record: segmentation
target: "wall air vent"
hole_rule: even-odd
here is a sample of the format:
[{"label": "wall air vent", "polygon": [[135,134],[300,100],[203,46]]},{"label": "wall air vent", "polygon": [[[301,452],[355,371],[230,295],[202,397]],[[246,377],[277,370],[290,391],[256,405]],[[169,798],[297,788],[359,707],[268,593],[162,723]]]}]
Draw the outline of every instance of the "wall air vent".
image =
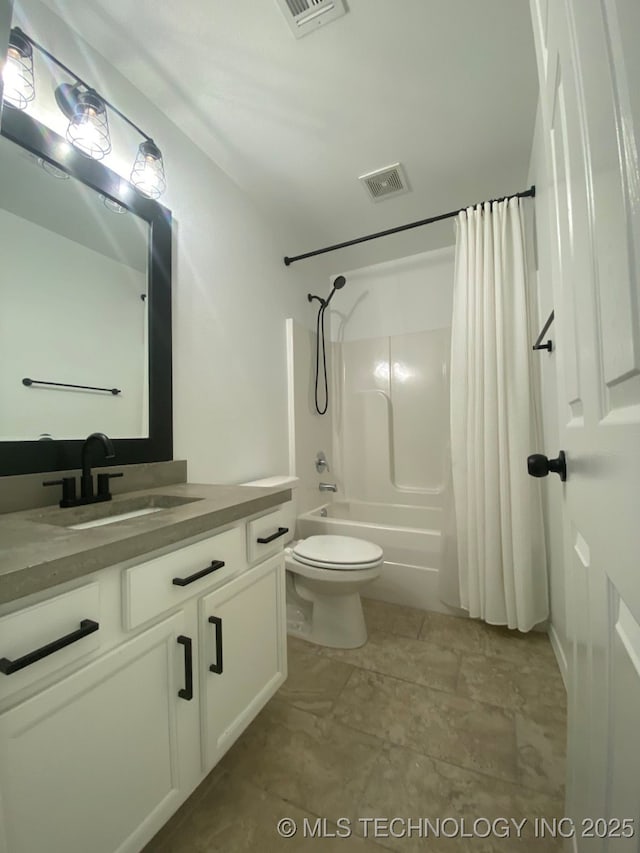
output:
[{"label": "wall air vent", "polygon": [[276,0],[291,30],[296,38],[300,38],[322,26],[346,14],[345,0]]},{"label": "wall air vent", "polygon": [[396,163],[379,170],[360,176],[359,179],[365,187],[370,198],[375,202],[410,191],[404,170],[400,163]]}]

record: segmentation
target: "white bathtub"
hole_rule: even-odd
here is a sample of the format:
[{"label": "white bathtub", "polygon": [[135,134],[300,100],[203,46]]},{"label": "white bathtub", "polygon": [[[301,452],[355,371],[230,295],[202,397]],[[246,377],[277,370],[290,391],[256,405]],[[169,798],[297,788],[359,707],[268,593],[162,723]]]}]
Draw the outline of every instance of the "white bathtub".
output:
[{"label": "white bathtub", "polygon": [[302,538],[319,534],[344,535],[364,539],[379,545],[384,550],[383,575],[366,589],[365,596],[431,610],[447,610],[440,603],[438,596],[438,574],[442,559],[442,510],[439,506],[421,507],[405,505],[370,503],[354,501],[336,501],[298,516],[295,536]]}]

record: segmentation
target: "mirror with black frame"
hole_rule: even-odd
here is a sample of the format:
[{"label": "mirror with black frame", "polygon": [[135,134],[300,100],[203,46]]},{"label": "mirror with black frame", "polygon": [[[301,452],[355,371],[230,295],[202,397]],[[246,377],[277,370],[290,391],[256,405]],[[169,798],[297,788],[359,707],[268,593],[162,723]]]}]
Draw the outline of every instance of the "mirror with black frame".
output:
[{"label": "mirror with black frame", "polygon": [[59,470],[78,467],[82,442],[93,431],[105,432],[115,442],[115,465],[172,459],[171,366],[171,213],[157,202],[139,195],[129,183],[100,163],[78,153],[66,141],[23,112],[4,107],[0,127],[0,437],[0,475]]}]

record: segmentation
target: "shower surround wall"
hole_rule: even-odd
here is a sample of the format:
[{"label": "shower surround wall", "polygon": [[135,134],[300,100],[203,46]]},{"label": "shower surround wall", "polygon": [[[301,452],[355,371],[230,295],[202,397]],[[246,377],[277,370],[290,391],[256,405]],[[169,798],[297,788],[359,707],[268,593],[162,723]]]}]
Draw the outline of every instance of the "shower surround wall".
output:
[{"label": "shower surround wall", "polygon": [[[449,359],[454,249],[448,248],[344,273],[348,282],[331,303],[331,378],[328,416],[315,416],[308,400],[312,393],[315,334],[295,326],[291,353],[296,378],[290,403],[296,414],[292,429],[296,474],[301,477],[306,501],[298,525],[298,536],[326,533],[355,536],[379,543],[386,554],[383,575],[367,589],[367,596],[449,612],[439,598],[439,572],[442,562],[444,531],[452,529],[445,509],[449,468]],[[322,477],[338,484],[336,495],[319,494],[309,467],[312,448],[308,441],[330,443],[331,474]],[[309,509],[330,503],[327,518]]]},{"label": "shower surround wall", "polygon": [[334,408],[334,446],[339,467],[341,492],[353,500],[421,506],[440,506],[446,473],[449,424],[449,397],[448,374],[450,328],[442,328],[333,344],[333,361],[338,375],[334,377],[336,404]]}]

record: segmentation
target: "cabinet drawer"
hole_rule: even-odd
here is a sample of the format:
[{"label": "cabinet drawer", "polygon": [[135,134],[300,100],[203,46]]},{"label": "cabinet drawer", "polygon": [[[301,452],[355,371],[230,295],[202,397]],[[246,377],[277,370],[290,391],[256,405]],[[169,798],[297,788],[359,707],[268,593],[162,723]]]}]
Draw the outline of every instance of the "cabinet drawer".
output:
[{"label": "cabinet drawer", "polygon": [[102,641],[99,584],[92,583],[0,618],[0,699],[23,688],[99,648]]},{"label": "cabinet drawer", "polygon": [[264,559],[282,550],[284,543],[290,535],[289,531],[283,533],[287,525],[284,512],[282,508],[248,522],[247,527],[247,554],[249,563],[252,564]]},{"label": "cabinet drawer", "polygon": [[125,628],[130,629],[144,623],[165,611],[242,571],[246,566],[243,536],[243,528],[236,527],[145,562],[125,571],[123,582]]}]

